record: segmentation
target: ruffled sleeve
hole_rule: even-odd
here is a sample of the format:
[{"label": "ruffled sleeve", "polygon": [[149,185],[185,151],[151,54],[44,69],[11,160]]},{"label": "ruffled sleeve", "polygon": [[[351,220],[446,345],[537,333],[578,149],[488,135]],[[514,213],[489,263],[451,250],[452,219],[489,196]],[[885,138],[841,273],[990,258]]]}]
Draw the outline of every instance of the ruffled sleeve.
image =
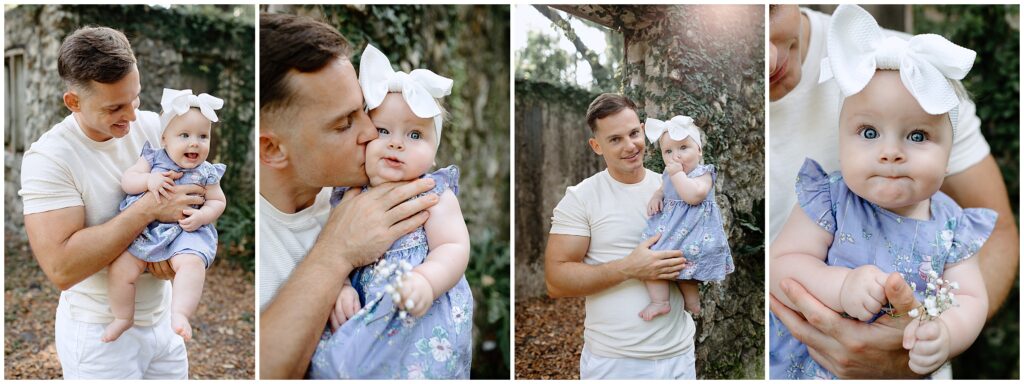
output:
[{"label": "ruffled sleeve", "polygon": [[209,171],[206,176],[206,181],[204,185],[209,185],[218,184],[222,178],[226,171],[226,165],[221,163],[216,164],[204,163],[209,165]]},{"label": "ruffled sleeve", "polygon": [[832,179],[821,167],[817,162],[809,158],[805,161],[798,174],[796,184],[796,192],[798,203],[807,215],[820,227],[830,233],[835,233],[836,227],[836,220],[832,195],[830,192]]},{"label": "ruffled sleeve", "polygon": [[451,189],[455,195],[459,195],[459,187],[458,185],[460,174],[458,167],[454,165],[449,166],[438,170],[425,176],[435,180],[435,187],[430,192],[434,193],[439,195],[443,193],[445,189]]},{"label": "ruffled sleeve", "polygon": [[711,174],[712,180],[714,182],[717,176],[716,170],[714,164],[700,164],[689,173],[687,175],[688,178],[694,178],[702,176],[709,173]]},{"label": "ruffled sleeve", "polygon": [[939,237],[948,236],[948,231],[953,232],[950,246],[949,255],[946,260],[947,264],[957,263],[973,256],[977,253],[993,231],[998,214],[994,210],[983,208],[966,208],[958,218],[947,222],[946,228]]},{"label": "ruffled sleeve", "polygon": [[149,141],[146,141],[141,151],[140,156],[146,160],[148,164],[152,167],[156,163],[158,155],[164,150],[158,149],[153,148]]}]

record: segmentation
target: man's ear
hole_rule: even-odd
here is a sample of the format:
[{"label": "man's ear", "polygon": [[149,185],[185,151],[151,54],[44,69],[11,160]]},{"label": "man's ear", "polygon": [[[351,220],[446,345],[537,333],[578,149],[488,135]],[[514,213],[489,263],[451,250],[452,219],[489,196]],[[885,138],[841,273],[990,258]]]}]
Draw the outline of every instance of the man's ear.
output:
[{"label": "man's ear", "polygon": [[259,133],[259,157],[261,164],[277,169],[282,169],[286,167],[288,163],[288,156],[286,147],[279,136],[275,132],[269,131],[265,131]]},{"label": "man's ear", "polygon": [[603,151],[600,146],[599,142],[593,137],[592,137],[588,139],[588,143],[594,152],[598,155],[603,156]]},{"label": "man's ear", "polygon": [[75,113],[80,112],[81,108],[79,102],[79,96],[74,91],[68,90],[63,95],[63,101],[65,105],[70,110]]}]

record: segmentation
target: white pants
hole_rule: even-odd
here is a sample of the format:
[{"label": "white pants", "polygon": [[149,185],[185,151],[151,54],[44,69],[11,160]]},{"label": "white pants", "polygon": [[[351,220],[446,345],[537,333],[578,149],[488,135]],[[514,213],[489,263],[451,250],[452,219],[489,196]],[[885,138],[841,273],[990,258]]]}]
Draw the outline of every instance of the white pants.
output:
[{"label": "white pants", "polygon": [[169,311],[154,325],[148,327],[134,326],[123,333],[118,340],[111,343],[102,343],[100,339],[106,325],[76,321],[71,318],[69,305],[62,293],[57,310],[55,329],[56,348],[63,372],[64,379],[188,379],[188,362],[183,339],[171,330]]},{"label": "white pants", "polygon": [[580,360],[580,379],[587,379],[696,379],[695,362],[694,349],[681,355],[658,360],[630,358],[617,358],[598,356],[591,353],[585,343]]}]

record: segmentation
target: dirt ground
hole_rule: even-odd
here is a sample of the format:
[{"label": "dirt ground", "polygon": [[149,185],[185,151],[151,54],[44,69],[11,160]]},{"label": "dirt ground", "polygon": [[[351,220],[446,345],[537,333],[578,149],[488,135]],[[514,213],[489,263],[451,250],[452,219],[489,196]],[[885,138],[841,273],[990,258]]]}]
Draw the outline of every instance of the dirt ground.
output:
[{"label": "dirt ground", "polygon": [[[255,379],[255,313],[254,274],[234,264],[219,259],[208,271],[203,296],[193,322],[193,340],[186,345],[189,359],[190,379]],[[11,244],[12,235],[8,234],[5,261],[5,334],[4,342],[5,362],[4,379],[60,379],[62,374],[54,342],[54,319],[60,291],[47,280],[25,244]]]},{"label": "dirt ground", "polygon": [[553,299],[543,297],[517,301],[515,315],[515,379],[579,379],[579,361],[582,350],[585,311],[584,298],[571,298]]}]

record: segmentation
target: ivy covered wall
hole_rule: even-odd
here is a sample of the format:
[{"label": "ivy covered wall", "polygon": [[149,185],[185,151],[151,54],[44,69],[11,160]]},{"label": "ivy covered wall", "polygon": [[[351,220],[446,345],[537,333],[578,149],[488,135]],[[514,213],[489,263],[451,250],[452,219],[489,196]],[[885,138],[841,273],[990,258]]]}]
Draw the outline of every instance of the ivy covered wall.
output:
[{"label": "ivy covered wall", "polygon": [[[704,379],[763,378],[764,334],[764,121],[764,6],[707,5],[660,6],[583,5],[555,7],[624,33],[625,59],[622,91],[639,105],[641,119],[652,117],[664,120],[680,114],[692,117],[705,134],[704,161],[718,167],[718,177],[715,186],[737,271],[720,284],[704,284],[701,288],[703,309],[696,322],[697,377]],[[649,145],[644,166],[660,173],[664,166],[659,151]]]}]

